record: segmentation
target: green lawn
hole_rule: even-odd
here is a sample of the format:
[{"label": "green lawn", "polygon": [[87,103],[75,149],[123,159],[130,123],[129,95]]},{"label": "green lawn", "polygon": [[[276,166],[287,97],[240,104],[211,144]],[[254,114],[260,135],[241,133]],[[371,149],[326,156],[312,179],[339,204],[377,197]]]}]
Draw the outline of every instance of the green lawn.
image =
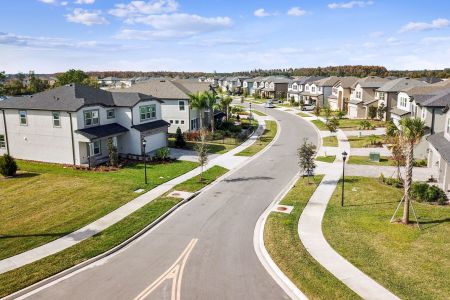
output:
[{"label": "green lawn", "polygon": [[[0,274],[0,297],[3,297],[64,270],[98,255],[110,249],[126,240],[162,215],[179,202],[179,199],[174,198],[170,198],[165,195],[154,200],[135,212],[100,233],[69,248],[58,253],[6,273]],[[189,183],[186,188],[193,192],[199,190],[208,184],[208,183],[222,174],[227,170],[220,167],[214,167],[205,172],[205,177],[210,179],[195,187]],[[177,188],[183,188],[182,184]]]},{"label": "green lawn", "polygon": [[324,131],[328,131],[328,129],[325,124],[325,123],[319,120],[312,120],[311,122],[320,130]]},{"label": "green lawn", "polygon": [[[374,162],[370,161],[368,156],[350,156],[349,160],[348,161],[349,164],[368,165],[390,166],[396,166],[396,164],[394,160],[390,157],[386,157],[384,156],[380,157],[380,162]],[[426,161],[424,160],[417,160],[414,164],[415,167],[426,167]]]},{"label": "green lawn", "polygon": [[395,166],[395,161],[394,161],[389,157],[380,157],[380,162],[374,162],[370,161],[368,156],[350,156],[350,157],[348,161],[349,164],[368,165],[390,166]]},{"label": "green lawn", "polygon": [[359,297],[312,258],[304,247],[299,238],[298,231],[298,220],[309,199],[315,190],[321,178],[318,175],[315,179],[315,184],[306,184],[307,180],[303,178],[298,181],[295,186],[282,201],[281,204],[294,206],[292,213],[288,214],[274,212],[270,214],[265,225],[264,236],[264,243],[271,257],[278,266],[290,279],[295,285],[311,299],[358,299]]},{"label": "green lawn", "polygon": [[323,146],[330,147],[338,147],[338,141],[336,136],[328,136],[323,138]]},{"label": "green lawn", "polygon": [[114,172],[95,172],[78,170],[58,165],[31,162],[17,161],[20,168],[18,176],[11,179],[0,178],[1,199],[0,204],[0,231],[1,235],[0,252],[0,260],[9,257],[51,241],[76,230],[121,206],[138,196],[134,191],[138,188],[149,190],[159,185],[183,174],[197,167],[198,163],[177,161],[172,163],[147,165],[148,185],[144,185],[144,175],[143,164],[137,164],[129,166]]},{"label": "green lawn", "polygon": [[252,156],[257,153],[263,149],[272,141],[275,136],[277,132],[277,125],[275,121],[267,120],[265,121],[266,127],[266,128],[264,132],[260,138],[252,145],[240,152],[235,155],[239,156]]},{"label": "green lawn", "polygon": [[345,208],[340,208],[341,192],[341,185],[339,184],[328,206],[324,219],[323,227],[324,233],[331,246],[357,267],[398,296],[403,299],[448,299],[450,292],[450,261],[448,253],[448,246],[450,242],[450,206],[438,206],[418,203],[414,202],[414,206],[422,224],[422,230],[418,230],[415,226],[406,226],[398,224],[390,224],[389,220],[402,196],[403,190],[388,186],[372,178],[350,177],[346,179],[345,192]]},{"label": "green lawn", "polygon": [[[339,122],[339,128],[343,130],[359,130],[360,122],[364,120],[358,119],[340,119]],[[384,121],[374,120],[365,120],[368,121],[374,126],[377,127],[383,127],[385,126],[385,122]]]},{"label": "green lawn", "polygon": [[298,116],[303,117],[311,117],[311,116],[305,113],[301,112],[297,113]]},{"label": "green lawn", "polygon": [[[216,140],[215,142],[209,142],[207,143],[208,147],[208,153],[211,154],[223,154],[235,148],[238,144],[239,143],[234,143],[238,140],[234,139],[230,139],[226,138],[224,141],[224,143],[220,143],[220,142]],[[182,149],[189,150],[195,150],[195,146],[198,142],[190,141],[186,141],[186,146]],[[175,138],[169,138],[169,147],[175,148]]]},{"label": "green lawn", "polygon": [[253,110],[252,109],[252,113],[253,113],[259,116],[266,116],[268,115],[264,113],[259,111]]},{"label": "green lawn", "polygon": [[367,148],[365,147],[372,148],[380,147],[382,146],[378,143],[382,143],[386,140],[384,135],[380,136],[374,136],[374,142],[377,144],[371,144],[371,141],[372,137],[370,136],[364,136],[360,137],[356,136],[349,136],[348,139],[352,148]]},{"label": "green lawn", "polygon": [[328,163],[333,163],[336,157],[337,156],[319,156],[318,158],[317,156],[315,160]]}]

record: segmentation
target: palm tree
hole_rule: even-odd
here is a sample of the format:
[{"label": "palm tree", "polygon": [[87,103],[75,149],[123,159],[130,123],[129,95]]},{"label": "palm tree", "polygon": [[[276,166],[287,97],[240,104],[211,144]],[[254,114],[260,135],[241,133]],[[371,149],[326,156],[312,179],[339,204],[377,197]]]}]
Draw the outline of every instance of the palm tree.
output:
[{"label": "palm tree", "polygon": [[423,121],[417,118],[406,118],[401,120],[400,121],[400,128],[401,132],[400,134],[402,142],[406,147],[406,173],[404,185],[404,208],[402,220],[402,223],[407,224],[409,223],[409,214],[410,198],[409,193],[411,188],[414,156],[414,145],[418,143],[423,136],[425,132],[424,131],[425,125]]},{"label": "palm tree", "polygon": [[218,109],[219,105],[217,102],[217,97],[215,93],[213,92],[206,92],[205,95],[207,106],[209,107],[210,111],[210,119],[211,129],[212,133],[214,133],[215,127],[214,110],[217,109]]},{"label": "palm tree", "polygon": [[207,106],[206,97],[204,92],[198,92],[194,94],[190,94],[189,96],[191,104],[191,107],[195,108],[199,111],[200,119],[200,129],[203,129],[203,124],[204,110]]},{"label": "palm tree", "polygon": [[222,96],[220,100],[220,104],[222,108],[226,110],[226,118],[228,121],[229,117],[229,105],[231,104],[232,100],[233,99],[229,96],[224,97]]}]

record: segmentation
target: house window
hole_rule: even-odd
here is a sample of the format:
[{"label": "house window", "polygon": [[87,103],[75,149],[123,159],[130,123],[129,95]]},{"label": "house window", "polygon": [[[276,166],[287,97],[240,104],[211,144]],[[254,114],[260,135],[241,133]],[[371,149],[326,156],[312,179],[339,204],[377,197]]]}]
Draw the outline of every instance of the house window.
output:
[{"label": "house window", "polygon": [[180,111],[184,111],[185,109],[185,101],[179,101],[179,109]]},{"label": "house window", "polygon": [[52,112],[53,126],[54,127],[61,127],[60,112]]},{"label": "house window", "polygon": [[90,144],[90,155],[92,156],[101,155],[101,141],[99,140],[97,141],[95,141]]},{"label": "house window", "polygon": [[406,107],[407,105],[407,98],[405,97],[400,97],[400,106],[402,107]]},{"label": "house window", "polygon": [[363,94],[359,91],[356,91],[356,97],[357,99],[361,99],[362,95]]},{"label": "house window", "polygon": [[20,124],[21,125],[26,126],[27,124],[27,111],[23,110],[21,110],[20,112],[19,110]]},{"label": "house window", "polygon": [[172,120],[170,120],[170,123],[173,124],[175,122]]},{"label": "house window", "polygon": [[109,109],[106,111],[107,117],[107,119],[111,119],[115,118],[115,109]]},{"label": "house window", "polygon": [[379,92],[378,95],[380,100],[384,100],[384,94],[385,96],[384,92]]},{"label": "house window", "polygon": [[0,149],[2,149],[6,148],[6,142],[5,137],[4,135],[0,135]]},{"label": "house window", "polygon": [[315,93],[315,87],[311,87],[311,92],[314,93]]},{"label": "house window", "polygon": [[183,124],[185,123],[184,120],[181,120],[180,123]]},{"label": "house window", "polygon": [[422,108],[421,119],[424,120],[426,119],[426,110],[423,106]]},{"label": "house window", "polygon": [[86,111],[84,112],[85,126],[94,126],[99,124],[99,111],[97,110],[89,110],[91,111]]},{"label": "house window", "polygon": [[138,109],[140,109],[140,120],[143,121],[156,118],[156,106],[155,104],[151,104],[153,105],[142,106]]},{"label": "house window", "polygon": [[175,124],[179,124],[179,120],[175,120]]}]

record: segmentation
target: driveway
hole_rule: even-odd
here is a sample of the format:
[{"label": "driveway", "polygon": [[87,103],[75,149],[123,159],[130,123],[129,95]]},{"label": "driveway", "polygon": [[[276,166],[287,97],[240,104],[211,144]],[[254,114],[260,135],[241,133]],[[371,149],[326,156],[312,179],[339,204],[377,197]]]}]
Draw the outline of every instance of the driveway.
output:
[{"label": "driveway", "polygon": [[278,140],[262,155],[217,184],[213,186],[176,212],[164,222],[118,253],[84,269],[30,296],[37,299],[284,299],[288,297],[262,266],[254,251],[253,238],[255,225],[260,215],[298,171],[296,151],[305,136],[316,144],[317,138],[315,130],[305,121],[293,115],[268,109],[267,113],[275,117],[280,123],[282,130]]}]

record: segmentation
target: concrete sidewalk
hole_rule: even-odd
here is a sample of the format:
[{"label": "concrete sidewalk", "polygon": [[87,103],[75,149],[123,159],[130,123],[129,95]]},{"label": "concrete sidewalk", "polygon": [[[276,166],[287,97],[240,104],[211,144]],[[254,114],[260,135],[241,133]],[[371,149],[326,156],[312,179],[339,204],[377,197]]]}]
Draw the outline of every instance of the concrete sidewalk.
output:
[{"label": "concrete sidewalk", "polygon": [[[177,185],[200,174],[200,167],[195,169],[169,181],[156,187],[97,220],[71,233],[51,242],[11,257],[0,260],[0,274],[20,267],[31,263],[68,248],[102,231],[121,220],[172,189]],[[267,117],[260,118],[255,116],[259,123],[261,124],[254,134],[246,141],[240,145],[226,153],[218,156],[210,160],[203,170],[206,170],[216,165],[224,167],[231,170],[236,168],[251,157],[233,156],[248,147],[254,143],[259,135],[263,134],[265,127],[264,121]]]},{"label": "concrete sidewalk", "polygon": [[[322,230],[322,221],[329,201],[341,177],[342,171],[342,155],[337,155],[335,162],[331,164],[324,170],[325,176],[307,204],[299,219],[298,228],[299,237],[307,250],[316,260],[342,282],[364,299],[399,299],[396,296],[354,266],[339,254],[329,245],[324,236]],[[345,134],[342,130],[338,130],[337,134],[339,142],[339,152],[345,151],[350,154],[350,146]]]}]

